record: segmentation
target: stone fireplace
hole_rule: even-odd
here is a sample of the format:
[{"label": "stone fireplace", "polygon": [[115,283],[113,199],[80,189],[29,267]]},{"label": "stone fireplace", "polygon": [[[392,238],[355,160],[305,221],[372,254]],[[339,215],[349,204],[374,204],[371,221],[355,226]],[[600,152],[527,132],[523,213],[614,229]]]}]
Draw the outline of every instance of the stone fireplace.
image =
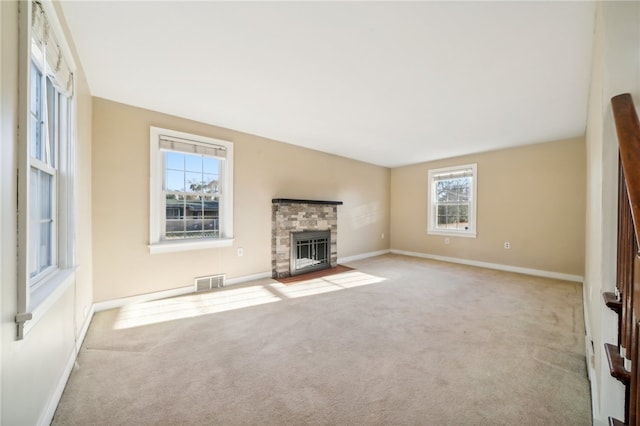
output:
[{"label": "stone fireplace", "polygon": [[337,206],[344,203],[337,201],[282,199],[272,199],[272,278],[282,278],[326,268],[337,266]]}]

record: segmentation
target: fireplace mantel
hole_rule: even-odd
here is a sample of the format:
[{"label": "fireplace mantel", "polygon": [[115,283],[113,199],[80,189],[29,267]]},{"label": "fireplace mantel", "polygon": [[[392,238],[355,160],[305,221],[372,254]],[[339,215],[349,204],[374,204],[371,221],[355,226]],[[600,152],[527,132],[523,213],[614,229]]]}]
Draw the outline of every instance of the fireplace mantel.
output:
[{"label": "fireplace mantel", "polygon": [[332,205],[343,205],[343,201],[337,201],[315,200],[292,199],[284,198],[275,198],[271,200],[273,204],[309,204]]}]

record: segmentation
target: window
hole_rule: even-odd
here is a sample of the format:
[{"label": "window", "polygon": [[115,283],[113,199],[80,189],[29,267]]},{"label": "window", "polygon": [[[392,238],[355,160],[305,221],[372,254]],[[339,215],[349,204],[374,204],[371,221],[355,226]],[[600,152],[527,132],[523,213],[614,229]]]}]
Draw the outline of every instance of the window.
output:
[{"label": "window", "polygon": [[428,233],[433,234],[472,237],[476,237],[476,199],[477,167],[476,163],[468,165],[429,170],[428,174],[429,188],[428,208],[429,224]]},{"label": "window", "polygon": [[20,111],[18,185],[18,243],[19,247],[18,312],[16,319],[18,326],[18,338],[22,338],[37,321],[56,298],[53,294],[60,294],[72,281],[75,260],[73,179],[74,173],[73,91],[74,87],[73,74],[74,65],[52,6],[38,2],[20,2],[22,9],[20,25],[26,31],[21,31],[20,91],[22,107]]},{"label": "window", "polygon": [[56,207],[58,197],[59,147],[64,130],[68,127],[68,99],[55,88],[50,77],[45,77],[34,61],[32,62],[31,73],[31,87],[30,118],[31,124],[29,156],[29,198],[28,202],[29,242],[29,272],[30,286],[35,288],[57,265],[58,221]]},{"label": "window", "polygon": [[229,142],[155,127],[151,127],[150,136],[151,151],[150,248],[151,253],[157,253],[215,247],[231,246],[233,236],[233,144]]}]

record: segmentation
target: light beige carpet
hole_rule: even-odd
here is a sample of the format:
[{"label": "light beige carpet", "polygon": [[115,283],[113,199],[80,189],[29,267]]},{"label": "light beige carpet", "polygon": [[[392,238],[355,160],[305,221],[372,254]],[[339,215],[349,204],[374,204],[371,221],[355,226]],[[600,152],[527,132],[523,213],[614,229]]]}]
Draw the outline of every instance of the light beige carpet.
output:
[{"label": "light beige carpet", "polygon": [[586,378],[581,284],[393,255],[387,255],[347,264],[356,270],[290,286],[269,279],[208,293],[146,303],[96,314],[56,413],[53,425],[302,425],[591,425],[589,386]]}]

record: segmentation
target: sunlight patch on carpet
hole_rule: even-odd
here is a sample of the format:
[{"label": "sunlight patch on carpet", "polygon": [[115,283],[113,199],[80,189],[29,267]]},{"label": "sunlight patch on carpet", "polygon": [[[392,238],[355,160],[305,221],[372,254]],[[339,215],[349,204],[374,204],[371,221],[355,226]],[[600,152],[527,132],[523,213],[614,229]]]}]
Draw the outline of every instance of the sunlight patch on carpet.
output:
[{"label": "sunlight patch on carpet", "polygon": [[147,302],[136,303],[122,307],[114,324],[114,329],[122,329],[181,319],[222,312],[275,302],[282,299],[260,285],[199,294],[195,294]]},{"label": "sunlight patch on carpet", "polygon": [[288,285],[278,282],[233,288],[225,288],[205,293],[192,294],[159,300],[131,304],[120,308],[117,318],[114,323],[113,329],[125,329],[158,323],[212,314],[276,302],[289,298],[298,298],[378,283],[386,279],[357,271],[350,271],[334,275],[302,281],[294,285]]},{"label": "sunlight patch on carpet", "polygon": [[320,278],[311,279],[307,281],[302,281],[293,285],[285,285],[281,283],[270,284],[270,287],[288,298],[295,298],[302,297],[350,288],[378,283],[384,281],[385,279],[357,271],[351,271]]}]

